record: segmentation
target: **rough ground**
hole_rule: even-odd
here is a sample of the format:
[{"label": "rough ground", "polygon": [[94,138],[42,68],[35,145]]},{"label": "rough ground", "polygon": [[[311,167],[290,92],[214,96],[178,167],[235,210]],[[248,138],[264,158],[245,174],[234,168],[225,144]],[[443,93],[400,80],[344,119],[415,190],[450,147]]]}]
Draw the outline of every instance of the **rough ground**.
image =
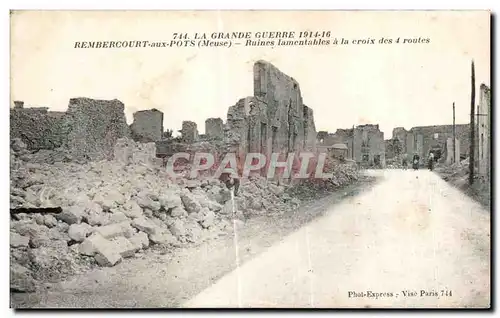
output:
[{"label": "rough ground", "polygon": [[[416,171],[387,170],[370,172],[383,175],[384,180],[370,191],[351,198],[329,208],[325,215],[303,227],[235,271],[225,276],[216,283],[183,305],[185,307],[416,307],[439,307],[443,308],[470,307],[489,307],[491,303],[490,292],[490,216],[487,210],[433,173],[426,170]],[[349,291],[368,294],[363,297],[349,297]],[[371,298],[368,292],[389,294]]]},{"label": "rough ground", "polygon": [[491,206],[491,193],[490,182],[480,176],[478,176],[477,171],[474,177],[474,182],[472,186],[469,185],[469,160],[467,159],[456,164],[450,165],[441,165],[435,168],[435,172],[439,174],[443,179],[469,196],[480,203],[485,209],[490,210]]},{"label": "rough ground", "polygon": [[[192,248],[176,250],[172,253],[162,253],[158,250],[147,250],[141,258],[127,259],[113,268],[98,268],[67,281],[56,284],[47,284],[47,291],[30,294],[12,294],[12,307],[85,307],[98,308],[121,307],[176,307],[212,284],[218,279],[236,268],[234,242],[234,236],[229,231],[224,237],[208,241]],[[240,265],[253,258],[314,218],[322,214],[330,206],[346,198],[357,194],[371,187],[375,183],[375,178],[363,178],[362,180],[328,196],[304,205],[298,210],[291,210],[283,215],[265,215],[253,217],[237,228]]]}]

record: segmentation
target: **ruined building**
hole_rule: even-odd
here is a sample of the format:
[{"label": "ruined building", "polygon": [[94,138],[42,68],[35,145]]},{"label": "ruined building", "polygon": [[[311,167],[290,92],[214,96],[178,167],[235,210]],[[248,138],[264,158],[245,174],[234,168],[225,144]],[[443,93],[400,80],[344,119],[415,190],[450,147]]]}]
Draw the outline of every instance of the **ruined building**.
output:
[{"label": "ruined building", "polygon": [[[316,150],[316,131],[313,110],[304,104],[298,82],[282,72],[270,63],[259,61],[254,64],[254,96],[243,98],[228,109],[226,124],[219,118],[207,118],[205,135],[199,135],[196,122],[186,121],[182,122],[181,138],[175,142],[193,146],[187,148],[196,150],[196,144],[218,147],[217,152],[236,151],[242,160],[248,152],[261,153],[269,159],[271,153],[287,154],[295,152]],[[49,112],[47,108],[24,108],[24,102],[15,101],[15,107],[11,109],[11,138],[20,137],[31,150],[64,148],[79,158],[98,160],[109,158],[113,155],[114,145],[119,138],[130,137],[139,142],[156,142],[157,156],[172,152],[175,146],[158,152],[158,148],[174,142],[174,138],[163,138],[163,113],[155,109],[135,112],[133,122],[129,127],[126,122],[123,103],[117,100],[98,100],[87,98],[72,98],[66,112]]]},{"label": "ruined building", "polygon": [[[265,155],[268,163],[271,153],[287,154],[291,152],[312,151],[316,151],[316,131],[312,109],[304,105],[299,85],[297,81],[285,74],[271,64],[263,61],[259,61],[254,64],[254,96],[243,98],[228,109],[226,124],[219,118],[208,118],[205,123],[205,134],[199,136],[196,123],[189,121],[183,121],[181,135],[181,142],[190,145],[186,148],[193,150],[207,146],[207,140],[218,154],[233,152],[237,154],[240,164],[244,161],[247,153],[259,153]],[[167,156],[172,153],[171,146],[164,142],[157,142],[157,156]]]},{"label": "ruined building", "polygon": [[[422,126],[414,127],[407,131],[402,127],[398,127],[393,130],[393,139],[386,141],[386,150],[387,158],[392,158],[396,156],[398,151],[394,149],[396,144],[402,154],[406,153],[410,158],[416,153],[422,158],[427,158],[430,152],[434,152],[435,158],[439,161],[444,161],[451,163],[453,156],[453,125],[436,125],[432,126]],[[464,159],[468,156],[469,150],[469,134],[470,132],[468,124],[455,125],[456,140],[455,145],[456,152],[455,156],[457,160]]]},{"label": "ruined building", "polygon": [[393,129],[393,135],[391,139],[385,140],[385,148],[386,160],[390,161],[395,160],[400,160],[403,154],[406,154],[407,152],[406,146],[407,132],[404,127],[397,127]]},{"label": "ruined building", "polygon": [[335,133],[329,133],[326,131],[322,131],[318,132],[317,137],[317,143],[318,147],[322,147],[331,148],[335,145],[344,144],[346,147],[347,153],[345,157],[349,159],[355,160],[354,155],[353,147],[353,143],[354,129],[337,129]]},{"label": "ruined building", "polygon": [[205,136],[210,139],[223,139],[224,137],[224,126],[223,122],[221,118],[210,118],[205,121]]},{"label": "ruined building", "polygon": [[303,104],[300,87],[297,81],[282,72],[271,64],[263,61],[259,61],[254,64],[254,96],[240,99],[237,104],[229,108],[227,118],[227,138],[233,139],[236,150],[243,155],[249,152],[261,153],[269,157],[269,153],[287,153],[305,150],[314,151],[316,142],[316,132],[312,109]]},{"label": "ruined building", "polygon": [[491,132],[490,128],[491,120],[491,92],[489,87],[484,84],[480,85],[480,93],[477,117],[477,137],[478,142],[476,148],[478,149],[477,162],[477,166],[479,175],[485,177],[488,181],[490,178],[491,152]]},{"label": "ruined building", "polygon": [[128,137],[130,133],[126,120],[124,112],[124,104],[118,100],[98,100],[87,98],[71,98],[69,104],[65,117],[67,124],[68,133],[65,145],[72,153],[78,157],[86,156],[93,160],[98,160],[111,157],[113,153],[113,149],[117,139],[124,137]]},{"label": "ruined building", "polygon": [[97,100],[86,98],[72,98],[69,102],[68,110],[64,112],[50,112],[47,107],[40,107],[24,108],[24,103],[17,101],[10,112],[10,138],[20,138],[25,142],[29,150],[34,151],[45,149],[65,148],[71,154],[78,158],[84,158],[95,160],[110,158],[113,153],[113,148],[117,139],[129,136],[129,128],[126,123],[124,111],[124,104],[117,100]]},{"label": "ruined building", "polygon": [[353,151],[354,157],[356,162],[360,163],[361,166],[372,166],[385,167],[385,152],[384,133],[380,130],[378,125],[367,124],[358,126],[354,129],[354,133],[353,142],[354,142]]},{"label": "ruined building", "polygon": [[[296,80],[290,77],[268,62],[259,61],[254,64],[254,96],[243,98],[228,109],[226,124],[219,118],[210,118],[205,121],[205,135],[199,135],[196,123],[191,121],[184,121],[181,130],[181,143],[190,144],[190,149],[196,149],[206,141],[211,142],[214,147],[218,147],[218,153],[233,152],[237,153],[241,163],[248,152],[264,154],[268,160],[271,153],[279,153],[286,154],[303,150],[316,151],[316,130],[314,121],[313,110],[303,103],[299,84]],[[163,152],[167,155],[172,152],[166,142],[167,141],[157,142],[157,155],[161,157]]]},{"label": "ruined building", "polygon": [[385,152],[384,133],[379,130],[379,125],[369,125],[362,125],[349,129],[339,129],[333,134],[326,132],[320,132],[317,137],[318,141],[318,146],[327,147],[342,144],[346,145],[347,158],[353,160],[360,165],[368,167],[371,166],[385,167]]},{"label": "ruined building", "polygon": [[62,146],[66,137],[66,133],[64,129],[65,122],[61,116],[53,115],[54,112],[49,112],[47,108],[43,107],[24,108],[24,103],[16,100],[14,108],[10,109],[10,138],[19,138],[27,145],[28,149],[35,151],[43,149],[55,149]]},{"label": "ruined building", "polygon": [[182,142],[190,144],[195,142],[199,140],[199,136],[196,123],[191,121],[183,121],[182,125],[182,129],[179,131],[181,134],[181,138]]},{"label": "ruined building", "polygon": [[132,137],[135,141],[146,142],[152,142],[161,140],[163,135],[163,120],[164,114],[160,111],[156,109],[152,109],[150,110],[145,110],[139,111],[133,114],[133,122],[130,127],[132,135]]}]

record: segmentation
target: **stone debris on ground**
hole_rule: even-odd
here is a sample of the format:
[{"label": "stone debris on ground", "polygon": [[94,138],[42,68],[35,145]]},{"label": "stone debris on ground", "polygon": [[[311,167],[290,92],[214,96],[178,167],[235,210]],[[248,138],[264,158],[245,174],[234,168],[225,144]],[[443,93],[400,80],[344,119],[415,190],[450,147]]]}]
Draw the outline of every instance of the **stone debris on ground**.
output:
[{"label": "stone debris on ground", "polygon": [[75,162],[63,157],[57,161],[32,160],[36,154],[30,154],[21,140],[14,140],[11,144],[11,187],[10,196],[11,208],[48,208],[61,207],[63,212],[46,214],[34,213],[17,214],[17,220],[12,219],[10,229],[11,266],[11,290],[31,293],[37,285],[37,281],[58,281],[97,266],[113,266],[147,249],[159,248],[169,250],[189,244],[199,244],[206,240],[224,235],[232,231],[231,221],[236,218],[241,222],[253,215],[284,213],[295,210],[303,199],[309,198],[302,191],[315,191],[328,185],[331,189],[350,183],[358,177],[355,167],[339,164],[333,171],[333,178],[317,185],[311,182],[302,187],[297,187],[293,184],[282,184],[256,176],[243,180],[233,205],[230,192],[216,179],[199,180],[171,179],[164,168],[154,160],[154,143],[140,144],[126,138],[116,141],[114,160]]},{"label": "stone debris on ground", "polygon": [[491,209],[491,184],[489,180],[478,174],[477,169],[475,169],[474,181],[471,187],[469,183],[469,174],[470,170],[469,165],[469,158],[466,159],[451,165],[438,164],[434,170],[440,175],[442,179],[448,182],[482,204],[487,209]]}]

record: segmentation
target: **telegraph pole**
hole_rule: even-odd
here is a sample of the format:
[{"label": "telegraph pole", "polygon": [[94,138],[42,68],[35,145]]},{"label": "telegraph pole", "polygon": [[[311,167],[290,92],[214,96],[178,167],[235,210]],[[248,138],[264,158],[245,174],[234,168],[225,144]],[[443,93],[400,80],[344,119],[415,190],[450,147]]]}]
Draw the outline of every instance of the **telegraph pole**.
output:
[{"label": "telegraph pole", "polygon": [[453,102],[453,163],[456,163],[456,137],[455,114],[455,102]]},{"label": "telegraph pole", "polygon": [[474,164],[475,158],[474,154],[475,144],[475,127],[474,123],[475,119],[474,113],[475,109],[475,73],[474,62],[472,59],[471,68],[471,95],[470,118],[470,139],[469,162],[469,185],[472,185],[474,180]]},{"label": "telegraph pole", "polygon": [[352,139],[351,148],[352,148],[351,150],[352,154],[351,152],[352,160],[356,161],[355,160],[354,153],[354,126],[353,124],[352,131]]}]

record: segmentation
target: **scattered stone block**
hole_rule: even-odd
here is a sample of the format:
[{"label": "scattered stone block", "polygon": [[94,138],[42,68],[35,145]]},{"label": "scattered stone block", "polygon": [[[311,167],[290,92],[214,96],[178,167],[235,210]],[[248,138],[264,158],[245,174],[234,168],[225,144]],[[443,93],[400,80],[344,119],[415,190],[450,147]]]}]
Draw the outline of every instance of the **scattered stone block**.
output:
[{"label": "scattered stone block", "polygon": [[77,242],[81,242],[84,241],[87,236],[90,232],[91,228],[91,226],[86,223],[80,223],[78,224],[72,224],[68,230],[68,236],[73,240]]},{"label": "scattered stone block", "polygon": [[107,239],[112,239],[120,236],[129,237],[133,234],[133,230],[130,226],[130,221],[125,221],[127,222],[124,222],[112,224],[107,225],[96,228],[95,231]]},{"label": "scattered stone block", "polygon": [[57,224],[57,220],[54,216],[50,214],[47,214],[43,216],[43,221],[44,225],[50,228],[52,228],[56,226]]},{"label": "scattered stone block", "polygon": [[35,282],[27,268],[20,265],[16,263],[11,263],[10,270],[10,290],[16,292],[35,292],[36,288]]},{"label": "scattered stone block", "polygon": [[132,221],[131,225],[137,229],[150,235],[156,233],[157,231],[157,226],[153,223],[150,221],[144,218],[137,218]]},{"label": "scattered stone block", "polygon": [[114,247],[114,248],[121,256],[123,258],[133,257],[135,254],[140,248],[136,245],[130,242],[127,238],[123,237],[117,237],[111,241],[111,243]]},{"label": "scattered stone block", "polygon": [[30,239],[29,237],[20,235],[20,234],[14,232],[10,232],[10,246],[13,247],[26,247],[29,245]]},{"label": "scattered stone block", "polygon": [[131,243],[135,246],[139,248],[145,249],[149,247],[149,239],[148,234],[147,234],[143,232],[139,232],[135,234],[129,239]]},{"label": "scattered stone block", "polygon": [[84,240],[79,246],[79,253],[84,255],[93,256],[94,256],[97,251],[106,248],[106,245],[109,244],[109,240],[107,240],[102,236],[98,233],[94,233]]},{"label": "scattered stone block", "polygon": [[70,224],[80,223],[84,214],[83,208],[79,206],[71,206],[71,207],[63,209],[63,213],[56,214],[56,219],[60,220],[66,223],[72,225]]}]

